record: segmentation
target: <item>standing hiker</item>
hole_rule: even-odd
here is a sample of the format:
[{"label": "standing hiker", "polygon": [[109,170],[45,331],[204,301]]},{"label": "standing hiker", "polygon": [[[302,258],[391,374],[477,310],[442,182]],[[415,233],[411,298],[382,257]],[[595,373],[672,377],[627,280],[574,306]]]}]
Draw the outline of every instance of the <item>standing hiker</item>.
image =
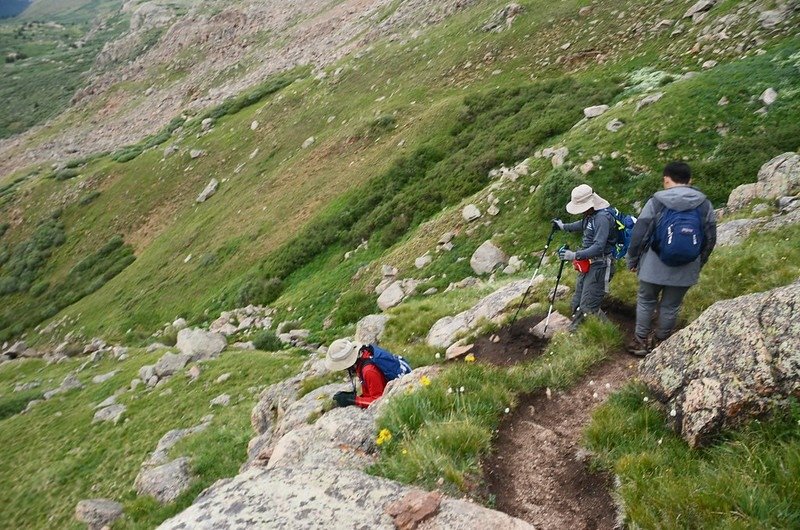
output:
[{"label": "standing hiker", "polygon": [[[673,331],[681,304],[688,289],[698,281],[701,268],[705,265],[716,243],[716,219],[713,207],[705,195],[691,185],[691,169],[685,162],[672,162],[666,166],[663,172],[663,190],[656,193],[648,200],[634,228],[628,253],[627,265],[631,271],[638,272],[639,284],[637,303],[635,336],[628,345],[628,352],[643,357],[658,343],[666,339]],[[658,322],[653,338],[650,334],[654,312],[658,310]]]},{"label": "standing hiker", "polygon": [[583,235],[581,250],[574,251],[563,248],[559,250],[559,257],[563,260],[571,260],[578,274],[572,305],[573,320],[569,330],[575,330],[588,314],[603,315],[600,306],[604,296],[608,291],[609,282],[614,273],[613,252],[617,237],[614,215],[608,210],[611,204],[593,191],[590,186],[584,184],[574,188],[571,193],[571,200],[566,206],[567,212],[574,215],[583,214],[583,219],[572,223],[565,223],[560,219],[553,219],[554,226],[563,231],[572,232],[582,231]]},{"label": "standing hiker", "polygon": [[402,357],[394,355],[373,344],[361,344],[345,339],[338,339],[331,344],[326,355],[326,363],[329,369],[334,371],[347,369],[352,381],[354,375],[359,378],[362,393],[358,396],[353,382],[353,392],[341,391],[334,394],[333,399],[339,407],[355,405],[365,409],[374,401],[382,396],[388,382],[411,372],[411,367]]}]

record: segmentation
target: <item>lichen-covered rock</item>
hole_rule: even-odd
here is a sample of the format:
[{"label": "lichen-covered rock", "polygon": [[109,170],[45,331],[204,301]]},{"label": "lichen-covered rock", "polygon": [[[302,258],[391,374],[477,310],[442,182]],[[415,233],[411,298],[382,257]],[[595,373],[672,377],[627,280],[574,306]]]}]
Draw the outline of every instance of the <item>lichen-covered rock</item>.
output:
[{"label": "lichen-covered rock", "polygon": [[151,496],[163,504],[172,502],[191,486],[190,461],[188,457],[182,457],[162,465],[154,467],[142,467],[135,480],[135,488],[138,494]]},{"label": "lichen-covered rock", "polygon": [[492,272],[498,267],[508,262],[508,256],[490,240],[487,240],[476,249],[470,260],[470,265],[473,271],[477,274],[488,274]]},{"label": "lichen-covered rock", "polygon": [[[385,511],[389,505],[404,497],[414,489],[396,482],[368,475],[361,470],[337,468],[333,466],[308,466],[300,467],[252,468],[234,478],[219,481],[200,495],[192,506],[158,526],[162,530],[191,528],[195,530],[226,528],[232,529],[257,528],[364,528],[394,530],[395,526],[392,517]],[[467,501],[443,498],[437,513],[426,520],[420,528],[501,528],[505,530],[533,529],[531,525],[507,515]]]},{"label": "lichen-covered rock", "polygon": [[162,378],[170,376],[181,370],[187,365],[191,358],[191,356],[187,354],[181,354],[165,353],[154,366],[154,373],[157,377]]},{"label": "lichen-covered rock", "polygon": [[378,343],[383,334],[390,317],[384,314],[378,315],[369,315],[362,318],[356,325],[355,341],[364,344]]},{"label": "lichen-covered rock", "polygon": [[741,185],[734,189],[729,196],[727,207],[728,211],[735,211],[741,209],[755,199],[775,200],[781,197],[800,194],[800,154],[792,152],[786,152],[772,159],[761,167],[758,174],[757,182]]},{"label": "lichen-covered rock", "polygon": [[754,294],[716,303],[691,324],[663,343],[640,364],[641,379],[670,410],[670,422],[692,446],[702,445],[712,439],[720,430],[734,427],[785,402],[788,397],[800,395],[800,323],[795,310],[800,306],[800,282],[764,293]]},{"label": "lichen-covered rock", "polygon": [[114,403],[102,408],[95,413],[92,423],[95,423],[103,421],[115,424],[119,422],[126,409],[125,405]]}]

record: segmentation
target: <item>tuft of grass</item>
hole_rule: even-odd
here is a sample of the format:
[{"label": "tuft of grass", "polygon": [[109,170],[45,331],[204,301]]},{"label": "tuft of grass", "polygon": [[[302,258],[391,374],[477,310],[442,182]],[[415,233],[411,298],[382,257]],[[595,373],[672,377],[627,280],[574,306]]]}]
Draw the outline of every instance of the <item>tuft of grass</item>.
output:
[{"label": "tuft of grass", "polygon": [[269,330],[264,330],[259,332],[253,337],[252,341],[257,350],[271,352],[279,351],[285,348],[285,346],[281,340],[275,335],[275,333]]},{"label": "tuft of grass", "polygon": [[338,305],[332,315],[333,324],[336,326],[342,326],[355,323],[363,317],[378,311],[378,307],[376,301],[376,297],[362,291],[352,291],[344,294],[339,300]]},{"label": "tuft of grass", "polygon": [[474,491],[480,476],[480,458],[490,450],[492,436],[506,407],[513,406],[519,394],[532,392],[545,388],[563,388],[573,383],[592,366],[604,358],[607,352],[621,345],[620,331],[611,324],[591,319],[575,335],[563,334],[557,335],[547,353],[530,363],[507,369],[493,366],[460,362],[447,368],[430,385],[412,393],[398,397],[389,404],[378,420],[378,429],[389,429],[393,438],[382,446],[379,460],[369,472],[399,481],[431,488],[438,487],[440,478],[444,480],[444,490],[454,494]]},{"label": "tuft of grass", "polygon": [[621,485],[617,492],[624,506],[627,526],[645,528],[797,528],[800,521],[800,405],[795,401],[786,410],[776,410],[769,421],[753,421],[749,426],[728,435],[723,441],[707,449],[693,450],[667,427],[664,413],[645,400],[647,393],[642,385],[632,384],[611,397],[608,402],[596,411],[585,435],[588,446],[596,455],[596,463],[619,476]]}]

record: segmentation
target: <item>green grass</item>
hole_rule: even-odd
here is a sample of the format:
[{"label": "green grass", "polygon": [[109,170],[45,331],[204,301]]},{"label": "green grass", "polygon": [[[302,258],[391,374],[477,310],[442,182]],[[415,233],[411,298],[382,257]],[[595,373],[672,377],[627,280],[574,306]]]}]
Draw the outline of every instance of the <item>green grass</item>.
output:
[{"label": "green grass", "polygon": [[596,411],[585,435],[589,448],[596,453],[597,463],[619,476],[622,484],[618,491],[625,508],[627,525],[640,528],[742,528],[797,528],[800,522],[800,405],[795,401],[787,411],[778,411],[767,421],[756,421],[734,433],[730,433],[719,443],[704,450],[692,450],[666,426],[664,414],[644,400],[647,395],[641,386],[631,385],[610,397],[609,402]]},{"label": "green grass", "polygon": [[[290,353],[277,355],[258,352],[228,352],[218,360],[202,363],[200,379],[192,383],[183,373],[176,374],[163,386],[151,391],[139,387],[136,391],[123,393],[117,400],[128,407],[119,425],[92,424],[93,406],[121,388],[127,387],[142,365],[155,362],[160,354],[147,354],[134,350],[126,361],[105,360],[77,375],[86,386],[37,405],[27,414],[10,416],[4,412],[19,409],[24,401],[59,385],[66,373],[77,368],[86,359],[75,359],[51,367],[35,359],[0,365],[0,409],[6,417],[0,420],[0,441],[7,451],[0,465],[0,501],[3,505],[2,526],[21,528],[78,528],[73,516],[76,503],[83,498],[109,497],[118,500],[125,505],[125,518],[116,528],[150,528],[189,505],[200,491],[219,478],[234,475],[246,458],[246,445],[252,434],[248,413],[258,397],[255,390],[290,376],[298,370],[304,357]],[[169,430],[197,425],[202,417],[210,413],[216,416],[207,430],[182,441],[173,451],[174,456],[187,455],[192,458],[192,469],[199,478],[189,491],[172,504],[161,508],[154,501],[136,497],[133,483],[142,461],[154,450],[159,438]],[[42,380],[42,386],[23,395],[12,393],[15,383]],[[209,401],[223,392],[233,397],[229,408],[210,408]],[[114,368],[121,372],[103,384],[91,384],[91,376],[110,372]],[[233,374],[224,384],[214,382],[223,373]]]},{"label": "green grass", "polygon": [[371,469],[371,473],[428,488],[441,488],[452,494],[476,494],[481,478],[480,458],[489,452],[493,434],[506,408],[513,407],[518,395],[548,388],[558,389],[568,387],[596,363],[604,359],[607,353],[621,344],[620,332],[612,325],[591,319],[576,335],[559,334],[543,356],[529,363],[508,369],[460,361],[448,367],[428,386],[393,399],[378,419],[378,429],[389,429],[393,438],[381,447],[379,460]]}]

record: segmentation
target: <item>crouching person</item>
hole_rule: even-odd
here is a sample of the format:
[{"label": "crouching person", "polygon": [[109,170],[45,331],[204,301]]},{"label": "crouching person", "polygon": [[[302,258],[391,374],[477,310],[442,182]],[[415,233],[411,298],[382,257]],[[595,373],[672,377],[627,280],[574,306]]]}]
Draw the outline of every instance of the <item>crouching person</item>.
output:
[{"label": "crouching person", "polygon": [[[340,339],[333,342],[329,347],[326,358],[326,365],[333,371],[347,370],[353,384],[353,391],[344,391],[338,392],[332,397],[338,406],[342,407],[354,405],[365,408],[382,396],[388,382],[411,372],[411,368],[407,361],[401,357],[390,353],[373,344],[364,345],[345,339]],[[357,394],[354,376],[360,380],[361,394]]]},{"label": "crouching person", "polygon": [[614,215],[608,210],[611,204],[594,192],[590,186],[584,184],[572,189],[571,200],[566,206],[567,212],[574,215],[583,215],[582,219],[572,223],[565,223],[559,219],[553,219],[554,227],[567,232],[582,232],[582,246],[580,250],[574,251],[562,248],[559,252],[559,257],[563,260],[573,261],[573,266],[579,272],[572,304],[573,320],[569,330],[574,331],[587,315],[593,314],[603,316],[600,306],[608,289],[610,280],[614,273],[614,261],[612,254],[617,238]]}]

